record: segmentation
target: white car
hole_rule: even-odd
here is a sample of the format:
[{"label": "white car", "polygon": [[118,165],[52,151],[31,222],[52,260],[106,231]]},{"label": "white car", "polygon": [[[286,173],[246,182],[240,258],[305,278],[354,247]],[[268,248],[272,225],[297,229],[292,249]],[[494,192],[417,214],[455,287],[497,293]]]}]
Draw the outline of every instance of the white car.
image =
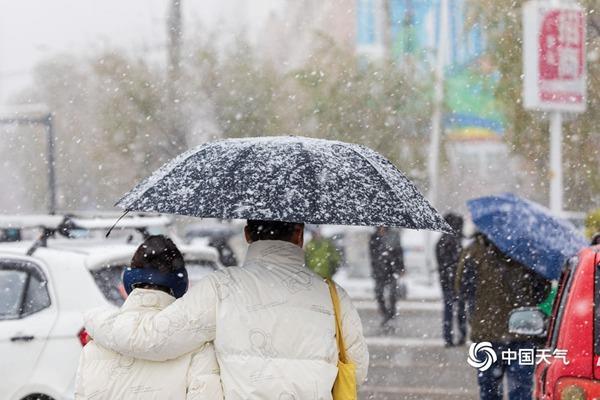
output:
[{"label": "white car", "polygon": [[[126,243],[122,240],[72,239],[48,239],[46,244],[38,247],[31,255],[26,254],[32,247],[32,241],[0,244],[0,353],[2,360],[0,364],[0,398],[10,400],[60,400],[73,398],[75,374],[81,349],[89,339],[83,328],[82,312],[94,307],[110,305],[119,306],[124,300],[124,292],[121,282],[122,271],[129,262],[137,246],[133,243]],[[192,283],[219,267],[217,250],[204,246],[180,245]]]}]

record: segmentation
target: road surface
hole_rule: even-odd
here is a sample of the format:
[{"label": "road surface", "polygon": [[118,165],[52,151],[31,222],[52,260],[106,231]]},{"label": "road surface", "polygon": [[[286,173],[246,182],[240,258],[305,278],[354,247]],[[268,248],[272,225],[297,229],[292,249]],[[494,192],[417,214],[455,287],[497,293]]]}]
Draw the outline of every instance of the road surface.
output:
[{"label": "road surface", "polygon": [[441,336],[441,303],[437,301],[403,301],[399,303],[398,316],[388,329],[381,329],[375,301],[370,300],[354,300],[361,316],[370,352],[370,369],[367,381],[360,389],[359,398],[365,400],[389,400],[393,399],[430,400],[477,399],[476,371],[466,363],[468,347],[444,348]]}]

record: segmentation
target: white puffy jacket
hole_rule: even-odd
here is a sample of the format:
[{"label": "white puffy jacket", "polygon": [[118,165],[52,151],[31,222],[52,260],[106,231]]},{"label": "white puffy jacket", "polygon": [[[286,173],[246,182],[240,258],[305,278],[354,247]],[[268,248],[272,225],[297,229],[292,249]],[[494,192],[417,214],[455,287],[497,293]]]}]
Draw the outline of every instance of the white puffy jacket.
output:
[{"label": "white puffy jacket", "polygon": [[[142,360],[124,356],[99,345],[94,340],[83,348],[76,379],[75,400],[112,400],[116,399],[157,400],[204,400],[223,399],[219,370],[212,343],[206,343],[194,353],[188,353],[174,359],[162,362]],[[150,313],[155,314],[173,302],[175,298],[161,291],[135,288],[116,315],[137,319]],[[98,326],[98,332],[103,328]]]},{"label": "white puffy jacket", "polygon": [[[214,273],[202,280],[185,295],[160,312],[137,319],[127,318],[108,310],[96,310],[86,314],[86,328],[95,340],[126,355],[153,360],[164,360],[176,357],[199,348],[206,342],[214,341],[220,370],[225,399],[329,400],[337,371],[338,353],[335,336],[335,323],[332,303],[326,282],[304,266],[304,254],[301,248],[283,241],[259,241],[250,245],[243,267],[231,267]],[[357,383],[363,383],[368,367],[368,353],[359,316],[345,291],[338,287],[342,314],[342,330],[349,358],[356,366]]]}]

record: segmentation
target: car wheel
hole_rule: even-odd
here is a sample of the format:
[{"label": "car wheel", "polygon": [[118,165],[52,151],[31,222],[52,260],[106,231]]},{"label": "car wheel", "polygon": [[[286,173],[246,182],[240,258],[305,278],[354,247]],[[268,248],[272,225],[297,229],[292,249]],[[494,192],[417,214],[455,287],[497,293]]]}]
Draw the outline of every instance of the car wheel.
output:
[{"label": "car wheel", "polygon": [[54,400],[53,398],[47,395],[43,394],[35,393],[37,394],[32,394],[28,395],[21,400]]}]

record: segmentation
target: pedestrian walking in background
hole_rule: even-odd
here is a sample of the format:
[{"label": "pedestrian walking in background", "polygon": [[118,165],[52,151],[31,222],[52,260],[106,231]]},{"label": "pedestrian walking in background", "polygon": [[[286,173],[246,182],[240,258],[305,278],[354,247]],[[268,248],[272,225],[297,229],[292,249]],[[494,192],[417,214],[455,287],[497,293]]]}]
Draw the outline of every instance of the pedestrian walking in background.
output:
[{"label": "pedestrian walking in background", "polygon": [[320,228],[313,229],[312,238],[305,247],[305,254],[307,267],[322,277],[330,279],[335,274],[341,263],[342,259],[341,255],[331,239],[322,235],[320,230]]},{"label": "pedestrian walking in background", "polygon": [[379,308],[379,310],[383,317],[382,326],[395,317],[396,311],[396,304],[399,297],[401,286],[400,278],[404,273],[405,268],[404,265],[403,250],[401,244],[399,231],[388,227],[378,227],[374,233],[370,237],[369,245],[372,273],[375,283],[375,295]]},{"label": "pedestrian walking in background", "polygon": [[455,290],[455,278],[459,260],[462,249],[462,239],[463,219],[460,215],[452,213],[448,213],[443,217],[446,221],[454,230],[455,234],[443,234],[440,238],[436,245],[436,256],[444,306],[443,315],[443,336],[446,347],[454,346],[454,316],[456,313],[458,330],[457,345],[464,345],[466,336],[466,320],[464,299]]},{"label": "pedestrian walking in background", "polygon": [[[213,400],[223,399],[222,389],[216,356],[212,343],[207,343],[190,352],[162,362],[151,361],[123,356],[106,344],[101,345],[95,341],[91,341],[83,348],[77,373],[75,399],[80,400],[93,399],[97,400],[128,399]],[[124,286],[129,295],[122,307],[114,314],[131,320],[141,320],[164,309],[187,291],[188,283],[183,257],[173,242],[162,235],[148,237],[136,251],[128,268],[124,274]],[[132,338],[125,334],[119,338],[129,345]],[[109,325],[104,325],[97,329],[110,331]],[[119,334],[119,332],[104,332],[109,333]]]},{"label": "pedestrian walking in background", "polygon": [[510,311],[520,307],[533,307],[539,305],[546,297],[550,290],[549,282],[530,269],[505,255],[483,234],[478,234],[469,249],[470,257],[476,261],[475,303],[471,320],[471,338],[473,342],[490,342],[499,359],[488,369],[477,373],[481,400],[503,400],[503,377],[507,378],[507,391],[509,400],[530,400],[532,395],[534,365],[525,365],[517,360],[510,362],[499,357],[504,351],[517,352],[521,349],[533,349],[540,344],[539,339],[510,333],[508,329]]}]

